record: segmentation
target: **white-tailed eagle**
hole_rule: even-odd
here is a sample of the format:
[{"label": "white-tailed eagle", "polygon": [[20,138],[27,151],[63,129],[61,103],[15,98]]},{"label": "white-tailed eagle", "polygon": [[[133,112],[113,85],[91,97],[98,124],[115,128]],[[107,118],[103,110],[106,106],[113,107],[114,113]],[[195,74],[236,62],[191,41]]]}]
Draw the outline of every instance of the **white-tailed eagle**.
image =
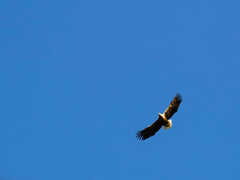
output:
[{"label": "white-tailed eagle", "polygon": [[167,108],[163,114],[159,113],[158,116],[158,118],[153,124],[142,130],[137,132],[137,138],[141,140],[144,140],[152,136],[162,127],[165,129],[168,129],[172,127],[172,120],[170,120],[174,113],[176,113],[178,109],[181,102],[182,102],[182,98],[180,94],[177,94],[174,98],[170,103],[169,107]]}]

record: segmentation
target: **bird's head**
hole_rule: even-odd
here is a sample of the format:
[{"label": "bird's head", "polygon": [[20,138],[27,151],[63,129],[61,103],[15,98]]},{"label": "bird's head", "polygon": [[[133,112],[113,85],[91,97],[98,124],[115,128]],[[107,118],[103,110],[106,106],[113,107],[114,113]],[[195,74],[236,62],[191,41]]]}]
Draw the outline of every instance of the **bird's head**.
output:
[{"label": "bird's head", "polygon": [[166,130],[172,127],[172,120],[168,120],[168,124],[166,126],[162,126],[164,127],[162,128]]}]

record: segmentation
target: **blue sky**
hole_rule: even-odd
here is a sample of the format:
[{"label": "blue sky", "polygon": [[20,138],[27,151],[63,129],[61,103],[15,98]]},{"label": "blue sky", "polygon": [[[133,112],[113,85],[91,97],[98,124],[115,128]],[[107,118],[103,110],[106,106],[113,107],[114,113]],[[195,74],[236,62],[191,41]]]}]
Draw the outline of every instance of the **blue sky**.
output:
[{"label": "blue sky", "polygon": [[[156,1],[112,1],[108,0],[98,1],[91,0],[47,1],[7,1],[3,0],[0,4],[0,34],[1,38],[0,45],[1,114],[0,131],[0,178],[6,180],[46,180],[59,179],[106,180],[110,179],[121,180],[154,180],[158,179],[173,180],[182,179],[186,180],[239,179],[240,161],[239,127],[240,123],[238,116],[240,105],[239,93],[240,87],[239,79],[240,55],[239,50],[240,46],[239,1],[231,1],[201,0],[195,1],[186,0]],[[183,95],[183,103],[173,118],[173,128],[167,131],[162,131],[143,143],[136,140],[135,133],[153,122],[157,117],[157,113],[163,111],[177,92]]]}]

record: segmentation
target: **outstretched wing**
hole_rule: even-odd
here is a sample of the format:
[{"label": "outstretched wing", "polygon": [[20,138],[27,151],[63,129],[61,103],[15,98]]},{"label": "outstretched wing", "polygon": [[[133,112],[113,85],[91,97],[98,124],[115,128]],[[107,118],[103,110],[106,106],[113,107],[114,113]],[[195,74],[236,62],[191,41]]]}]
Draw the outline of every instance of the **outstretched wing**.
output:
[{"label": "outstretched wing", "polygon": [[165,110],[164,115],[167,119],[170,119],[173,115],[173,114],[177,112],[178,109],[181,102],[182,102],[182,98],[180,94],[177,94],[171,102],[168,108]]},{"label": "outstretched wing", "polygon": [[153,124],[142,130],[137,132],[137,138],[141,140],[144,140],[154,135],[155,135],[156,132],[160,129],[163,124],[163,119],[160,115],[158,119],[159,120],[156,120]]}]

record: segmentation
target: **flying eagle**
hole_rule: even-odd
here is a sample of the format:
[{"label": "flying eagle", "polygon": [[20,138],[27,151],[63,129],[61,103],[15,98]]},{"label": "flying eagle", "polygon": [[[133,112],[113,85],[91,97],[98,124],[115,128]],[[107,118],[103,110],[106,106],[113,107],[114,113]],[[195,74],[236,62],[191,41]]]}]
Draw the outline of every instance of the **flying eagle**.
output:
[{"label": "flying eagle", "polygon": [[159,113],[158,116],[158,118],[153,124],[142,130],[137,132],[137,138],[141,140],[144,140],[152,136],[163,126],[164,129],[168,129],[172,127],[172,120],[170,120],[174,113],[176,113],[178,109],[181,102],[182,102],[182,98],[180,94],[177,94],[174,98],[170,103],[169,107],[167,108],[163,114]]}]

